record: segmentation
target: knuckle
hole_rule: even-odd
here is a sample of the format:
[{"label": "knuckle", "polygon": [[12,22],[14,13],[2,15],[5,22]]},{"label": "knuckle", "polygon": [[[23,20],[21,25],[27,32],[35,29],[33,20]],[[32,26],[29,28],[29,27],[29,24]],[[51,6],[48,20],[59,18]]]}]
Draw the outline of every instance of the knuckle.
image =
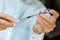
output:
[{"label": "knuckle", "polygon": [[53,24],[55,23],[51,20],[50,23]]}]

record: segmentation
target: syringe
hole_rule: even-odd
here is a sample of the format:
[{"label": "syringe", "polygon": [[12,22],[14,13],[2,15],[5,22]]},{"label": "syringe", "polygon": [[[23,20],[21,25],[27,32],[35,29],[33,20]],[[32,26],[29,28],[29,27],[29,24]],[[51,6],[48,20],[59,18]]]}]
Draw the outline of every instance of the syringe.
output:
[{"label": "syringe", "polygon": [[[41,14],[43,13],[41,12],[40,11],[38,15],[38,13],[34,15],[29,16],[21,19],[16,20],[16,23],[22,21],[30,18]],[[45,12],[45,14],[51,13],[48,11],[51,9],[44,10]],[[48,14],[47,16],[49,16]]]}]

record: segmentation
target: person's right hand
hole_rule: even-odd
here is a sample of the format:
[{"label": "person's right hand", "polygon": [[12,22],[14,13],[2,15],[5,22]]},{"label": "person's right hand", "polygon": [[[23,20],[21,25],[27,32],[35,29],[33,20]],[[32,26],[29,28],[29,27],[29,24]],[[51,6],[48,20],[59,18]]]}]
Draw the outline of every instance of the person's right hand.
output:
[{"label": "person's right hand", "polygon": [[7,28],[8,27],[13,27],[13,23],[15,22],[15,19],[14,19],[8,15],[3,13],[0,13],[0,30],[3,30]]}]

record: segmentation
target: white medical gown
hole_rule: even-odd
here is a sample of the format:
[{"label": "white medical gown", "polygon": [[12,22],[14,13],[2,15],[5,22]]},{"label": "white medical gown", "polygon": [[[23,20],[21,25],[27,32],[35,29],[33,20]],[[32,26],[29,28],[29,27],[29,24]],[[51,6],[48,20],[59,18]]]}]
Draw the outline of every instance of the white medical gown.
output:
[{"label": "white medical gown", "polygon": [[[39,35],[34,33],[33,30],[33,26],[35,25],[36,21],[36,16],[32,16],[34,17],[28,18],[25,20],[21,20],[20,22],[16,23],[15,24],[13,27],[14,28],[7,28],[6,30],[0,31],[0,40],[43,40],[44,33],[40,34]],[[14,18],[14,19],[19,20],[32,15],[38,14],[41,10],[45,10],[46,9],[42,3],[38,1],[33,2],[33,3],[28,5],[19,0],[0,0],[0,12],[3,12],[9,15]]]}]

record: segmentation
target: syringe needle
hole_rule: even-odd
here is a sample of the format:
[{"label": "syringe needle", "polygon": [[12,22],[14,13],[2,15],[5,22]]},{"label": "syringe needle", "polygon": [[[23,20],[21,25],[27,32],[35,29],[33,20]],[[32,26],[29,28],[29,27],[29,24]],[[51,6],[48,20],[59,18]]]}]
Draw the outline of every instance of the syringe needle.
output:
[{"label": "syringe needle", "polygon": [[33,15],[20,19],[19,19],[15,22],[19,22],[30,18],[41,14],[41,12],[38,14]]}]

